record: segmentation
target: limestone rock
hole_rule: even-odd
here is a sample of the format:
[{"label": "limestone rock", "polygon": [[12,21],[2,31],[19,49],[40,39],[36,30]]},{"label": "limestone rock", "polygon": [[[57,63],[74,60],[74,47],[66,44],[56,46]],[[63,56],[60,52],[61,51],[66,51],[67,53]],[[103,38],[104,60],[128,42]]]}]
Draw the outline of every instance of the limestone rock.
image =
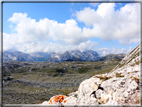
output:
[{"label": "limestone rock", "polygon": [[64,100],[68,97],[67,96],[61,95],[56,95],[58,96],[54,96],[49,100],[49,104],[61,104],[66,102],[68,100]]},{"label": "limestone rock", "polygon": [[117,105],[118,106],[119,105],[116,101],[112,100],[110,100],[106,103],[101,105],[103,106],[103,105],[105,106],[110,105],[114,105],[112,106]]},{"label": "limestone rock", "polygon": [[88,79],[82,82],[79,87],[78,90],[78,98],[77,102],[83,104],[83,101],[86,101],[84,97],[88,97],[86,98],[90,99],[91,94],[98,89],[98,87],[101,82],[102,81],[98,78],[92,78]]},{"label": "limestone rock", "polygon": [[48,105],[49,103],[49,101],[45,101],[40,105]]},{"label": "limestone rock", "polygon": [[97,90],[95,94],[96,94],[96,98],[99,99],[101,99],[101,95],[105,92],[103,91],[99,89],[100,90]]},{"label": "limestone rock", "polygon": [[99,89],[99,90],[96,91],[96,96],[98,100],[99,103],[104,103],[104,104],[108,102],[110,99],[111,101],[111,95],[110,94],[106,94],[104,91]]},{"label": "limestone rock", "polygon": [[92,78],[88,79],[82,82],[79,87],[78,92],[78,97],[81,98],[86,95],[88,95],[88,96],[92,94],[92,92],[96,91],[98,88],[99,84],[101,84],[101,80],[98,78]]},{"label": "limestone rock", "polygon": [[136,90],[131,96],[127,97],[125,101],[127,105],[128,104],[140,104],[140,90]]},{"label": "limestone rock", "polygon": [[65,100],[67,101],[63,104],[66,105],[76,105],[77,98],[75,97],[69,96],[71,97],[67,97]]}]

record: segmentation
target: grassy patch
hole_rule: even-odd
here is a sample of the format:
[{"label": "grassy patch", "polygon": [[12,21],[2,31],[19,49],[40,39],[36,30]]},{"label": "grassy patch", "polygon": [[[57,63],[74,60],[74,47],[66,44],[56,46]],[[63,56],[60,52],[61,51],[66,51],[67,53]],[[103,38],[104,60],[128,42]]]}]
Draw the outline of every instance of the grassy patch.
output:
[{"label": "grassy patch", "polygon": [[76,71],[79,73],[85,73],[89,70],[86,68],[82,68]]},{"label": "grassy patch", "polygon": [[121,75],[121,73],[116,73],[116,77],[123,77],[125,76]]},{"label": "grassy patch", "polygon": [[110,72],[113,68],[114,67],[109,67],[111,68],[108,68],[104,70],[101,70],[94,73],[96,74],[104,74]]},{"label": "grassy patch", "polygon": [[17,83],[11,83],[7,85],[3,88],[10,90],[8,91],[15,91],[15,86],[16,88],[16,92],[19,93],[31,93],[29,94],[40,93],[46,91],[46,89],[41,87],[35,87],[23,84]]},{"label": "grassy patch", "polygon": [[128,72],[128,74],[132,73],[136,73],[140,71],[135,71],[133,72]]},{"label": "grassy patch", "polygon": [[98,78],[104,81],[109,79],[112,78],[112,77],[103,76],[105,77],[101,76],[95,76]]},{"label": "grassy patch", "polygon": [[135,63],[137,66],[140,62],[141,61],[136,61]]}]

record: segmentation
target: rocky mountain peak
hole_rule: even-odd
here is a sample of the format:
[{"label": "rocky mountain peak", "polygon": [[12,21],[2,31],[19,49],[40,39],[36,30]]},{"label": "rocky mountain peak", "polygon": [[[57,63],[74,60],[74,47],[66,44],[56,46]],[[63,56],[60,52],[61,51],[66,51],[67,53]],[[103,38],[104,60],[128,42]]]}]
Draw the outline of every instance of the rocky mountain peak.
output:
[{"label": "rocky mountain peak", "polygon": [[[82,60],[89,61],[94,61],[98,59],[99,58],[99,54],[96,52],[92,50],[90,50],[82,52],[79,50],[69,50],[71,51],[67,51],[63,53],[57,54],[51,54],[52,57],[51,57],[46,61],[57,62],[68,60],[74,58],[74,57],[79,58]],[[60,56],[60,60],[58,59],[56,60],[55,56]]]}]

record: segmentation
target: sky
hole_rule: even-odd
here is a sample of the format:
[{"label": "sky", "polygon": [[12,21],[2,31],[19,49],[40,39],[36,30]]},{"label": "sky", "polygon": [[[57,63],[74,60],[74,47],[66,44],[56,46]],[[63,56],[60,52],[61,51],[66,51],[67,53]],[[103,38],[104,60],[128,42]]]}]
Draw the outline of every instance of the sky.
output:
[{"label": "sky", "polygon": [[52,52],[61,53],[70,50],[76,50],[76,49],[81,51],[90,50],[90,49],[96,51],[102,55],[124,53],[128,53],[138,45],[140,41],[140,3],[3,3],[3,51],[10,50],[16,50],[27,53],[40,52]]}]

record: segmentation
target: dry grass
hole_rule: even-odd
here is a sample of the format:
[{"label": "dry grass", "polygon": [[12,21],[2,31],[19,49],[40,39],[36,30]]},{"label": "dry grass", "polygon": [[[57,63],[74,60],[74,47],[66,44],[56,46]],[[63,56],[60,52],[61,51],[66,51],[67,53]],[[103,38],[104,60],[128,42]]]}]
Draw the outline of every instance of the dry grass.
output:
[{"label": "dry grass", "polygon": [[121,73],[116,73],[116,77],[123,77],[125,76],[121,75]]},{"label": "dry grass", "polygon": [[101,76],[94,76],[104,81],[109,79],[112,78],[112,77],[103,76],[105,77]]}]

